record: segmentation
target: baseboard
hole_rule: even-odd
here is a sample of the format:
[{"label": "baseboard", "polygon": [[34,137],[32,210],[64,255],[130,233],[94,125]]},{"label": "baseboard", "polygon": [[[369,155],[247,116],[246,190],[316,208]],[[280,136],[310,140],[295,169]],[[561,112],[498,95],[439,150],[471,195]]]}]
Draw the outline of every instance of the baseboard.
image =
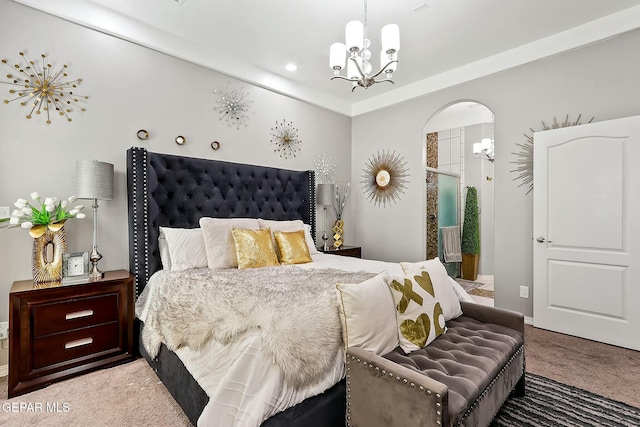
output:
[{"label": "baseboard", "polygon": [[0,377],[4,377],[8,376],[8,365],[1,365],[0,368]]},{"label": "baseboard", "polygon": [[533,317],[525,316],[524,317],[524,323],[529,325],[533,325]]}]

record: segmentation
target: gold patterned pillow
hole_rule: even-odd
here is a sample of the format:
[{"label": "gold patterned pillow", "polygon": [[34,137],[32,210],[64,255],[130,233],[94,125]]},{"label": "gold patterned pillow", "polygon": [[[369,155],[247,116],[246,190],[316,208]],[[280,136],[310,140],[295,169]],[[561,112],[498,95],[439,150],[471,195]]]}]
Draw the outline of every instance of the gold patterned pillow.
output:
[{"label": "gold patterned pillow", "polygon": [[278,265],[279,264],[272,242],[270,229],[257,230],[238,228],[232,228],[232,234],[235,246],[239,269],[253,268]]},{"label": "gold patterned pillow", "polygon": [[401,279],[394,279],[389,283],[396,306],[397,322],[400,346],[407,353],[423,348],[446,331],[445,321],[442,308],[437,298],[432,281],[427,271],[422,271]]},{"label": "gold patterned pillow", "polygon": [[280,256],[280,262],[283,264],[299,264],[311,262],[313,261],[309,253],[309,251],[305,237],[305,233],[303,229],[291,232],[277,231],[273,232]]}]

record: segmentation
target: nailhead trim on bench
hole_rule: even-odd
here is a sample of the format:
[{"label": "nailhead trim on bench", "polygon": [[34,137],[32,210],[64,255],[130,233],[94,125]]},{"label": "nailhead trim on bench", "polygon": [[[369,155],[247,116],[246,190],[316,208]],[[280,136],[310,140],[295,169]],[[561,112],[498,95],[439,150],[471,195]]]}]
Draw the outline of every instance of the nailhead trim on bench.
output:
[{"label": "nailhead trim on bench", "polygon": [[494,384],[500,378],[516,357],[518,357],[524,350],[524,345],[522,345],[511,357],[508,361],[502,368],[499,372],[487,386],[474,402],[467,410],[460,419],[454,426],[459,426],[469,415],[473,410],[487,394]]},{"label": "nailhead trim on bench", "polygon": [[[522,345],[510,358],[497,374],[473,403],[467,410],[455,425],[458,426],[468,417],[475,408],[486,395],[496,382],[504,373],[511,364],[515,358],[519,356],[524,350],[524,345]],[[349,358],[347,358],[347,371],[350,371],[350,365],[353,360],[360,365],[361,362],[371,370],[375,370],[376,374],[382,373],[383,376],[387,375],[392,379],[394,374],[383,369],[382,371],[376,366],[353,356]],[[352,427],[350,420],[350,374],[347,374],[347,414],[346,418],[347,422],[347,427]],[[415,384],[405,379],[395,375],[397,381],[409,386],[415,389]],[[438,408],[437,415],[441,419],[441,394],[436,394],[437,401],[435,406]],[[426,389],[422,385],[417,389],[421,392],[426,392],[427,395],[431,395],[433,391]],[[440,419],[436,419],[436,425],[441,425]]]},{"label": "nailhead trim on bench", "polygon": [[[359,364],[361,363],[366,366],[371,370],[375,370],[376,374],[384,376],[388,375],[390,379],[393,378],[394,374],[378,367],[372,364],[355,357],[356,356],[347,357],[347,372],[351,371],[350,364],[354,361]],[[350,384],[351,386],[350,380],[351,376],[348,372],[346,376],[347,394],[347,410],[346,423],[347,427],[352,427],[350,413],[350,391],[351,393]],[[407,385],[415,389],[415,383],[411,382],[407,379],[399,376],[395,376],[396,381],[401,382],[405,385]],[[439,408],[436,414],[441,419],[441,395],[437,393],[435,394],[437,400],[436,407]],[[418,389],[421,392],[425,392],[428,396],[433,394],[431,390],[427,389],[423,386],[419,386]],[[436,419],[436,425],[441,425],[440,419]]]}]

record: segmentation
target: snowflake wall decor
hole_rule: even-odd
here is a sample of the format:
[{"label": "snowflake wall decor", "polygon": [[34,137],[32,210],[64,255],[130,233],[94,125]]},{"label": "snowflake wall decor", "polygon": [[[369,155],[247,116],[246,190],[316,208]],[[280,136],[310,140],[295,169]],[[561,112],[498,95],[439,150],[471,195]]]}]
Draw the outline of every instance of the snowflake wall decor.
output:
[{"label": "snowflake wall decor", "polygon": [[318,184],[327,184],[335,182],[336,172],[336,167],[333,163],[330,157],[323,154],[314,162],[316,176],[316,180]]},{"label": "snowflake wall decor", "polygon": [[302,142],[298,136],[298,129],[294,127],[292,123],[287,123],[285,119],[280,123],[276,122],[275,128],[271,128],[271,141],[276,147],[273,151],[279,153],[280,157],[287,159],[292,157],[296,157],[296,152],[300,150]]},{"label": "snowflake wall decor", "polygon": [[[527,188],[526,195],[531,193],[534,185],[533,180],[533,154],[534,130],[530,127],[531,135],[523,134],[526,139],[525,143],[519,143],[515,144],[521,149],[518,153],[511,153],[517,156],[516,161],[511,162],[517,167],[509,172],[517,174],[513,181],[520,180],[521,182],[518,187],[524,186]],[[567,113],[564,122],[559,123],[555,116],[550,127],[542,120],[542,130],[547,130],[567,127],[572,126],[580,125],[581,115],[580,113],[575,121],[571,122]],[[591,123],[595,117],[593,117],[586,123]]]},{"label": "snowflake wall decor", "polygon": [[[57,72],[50,64],[45,61],[47,55],[41,54],[42,65],[27,59],[24,52],[19,52],[23,63],[10,65],[7,59],[0,60],[16,74],[7,74],[8,82],[2,81],[2,83],[14,86],[20,89],[10,89],[9,93],[18,96],[12,99],[5,99],[3,103],[8,104],[13,101],[20,100],[20,105],[32,108],[26,116],[27,119],[31,119],[34,112],[39,115],[46,111],[47,118],[46,123],[51,124],[50,112],[55,111],[61,116],[65,116],[69,122],[73,121],[70,116],[73,111],[74,106],[82,100],[86,100],[89,96],[81,96],[73,92],[81,80],[65,81],[68,76],[66,71],[68,67],[65,63]],[[85,112],[85,107],[79,109]]]},{"label": "snowflake wall decor", "polygon": [[254,102],[248,98],[249,94],[242,88],[233,89],[229,88],[220,89],[212,91],[219,96],[218,100],[215,102],[219,105],[213,108],[214,110],[219,112],[219,120],[226,120],[229,127],[234,126],[238,129],[242,127],[246,128],[248,125],[247,121],[250,110],[250,105]]},{"label": "snowflake wall decor", "polygon": [[404,194],[404,190],[408,181],[407,178],[409,175],[406,163],[400,155],[390,151],[386,152],[383,150],[368,160],[368,162],[363,170],[362,181],[364,192],[370,202],[374,204],[386,206],[387,202],[395,202],[400,198],[400,193]]}]

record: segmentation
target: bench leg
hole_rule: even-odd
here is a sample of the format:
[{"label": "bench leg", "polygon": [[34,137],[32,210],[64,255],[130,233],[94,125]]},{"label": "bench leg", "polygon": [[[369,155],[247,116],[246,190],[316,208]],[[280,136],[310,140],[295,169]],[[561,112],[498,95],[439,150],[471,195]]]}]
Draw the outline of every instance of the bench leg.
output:
[{"label": "bench leg", "polygon": [[512,393],[513,396],[522,397],[525,395],[525,377],[524,372],[522,376],[516,385],[513,390]]}]

